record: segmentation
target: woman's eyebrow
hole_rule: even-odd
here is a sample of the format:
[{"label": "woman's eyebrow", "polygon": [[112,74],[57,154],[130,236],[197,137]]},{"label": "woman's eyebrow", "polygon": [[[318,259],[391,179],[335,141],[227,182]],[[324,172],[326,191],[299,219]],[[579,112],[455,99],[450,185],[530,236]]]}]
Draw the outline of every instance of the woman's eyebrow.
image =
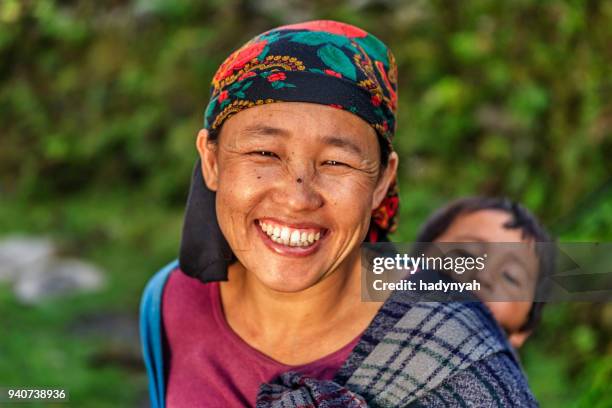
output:
[{"label": "woman's eyebrow", "polygon": [[346,138],[337,136],[326,136],[321,139],[323,143],[343,149],[351,152],[361,156],[363,155],[363,152],[359,146]]}]

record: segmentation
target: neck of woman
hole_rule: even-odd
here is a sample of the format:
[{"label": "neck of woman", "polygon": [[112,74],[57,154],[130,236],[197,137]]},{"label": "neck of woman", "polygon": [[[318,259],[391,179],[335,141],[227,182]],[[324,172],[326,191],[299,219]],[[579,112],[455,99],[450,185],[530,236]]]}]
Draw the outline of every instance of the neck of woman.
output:
[{"label": "neck of woman", "polygon": [[318,354],[325,355],[337,350],[360,334],[368,325],[378,310],[382,306],[382,302],[361,302],[361,265],[358,253],[347,261],[346,268],[339,268],[314,285],[302,291],[287,293],[272,290],[266,287],[238,263],[230,266],[228,273],[229,281],[220,283],[221,298],[226,319],[231,328],[247,343],[279,361],[295,364],[315,360]]}]

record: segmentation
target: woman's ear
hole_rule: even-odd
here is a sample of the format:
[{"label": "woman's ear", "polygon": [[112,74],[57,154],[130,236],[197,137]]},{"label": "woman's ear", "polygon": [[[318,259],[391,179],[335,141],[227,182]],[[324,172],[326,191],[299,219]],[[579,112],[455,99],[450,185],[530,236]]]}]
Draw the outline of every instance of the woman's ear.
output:
[{"label": "woman's ear", "polygon": [[383,199],[384,199],[391,184],[396,178],[399,158],[396,152],[392,151],[389,155],[387,166],[385,168],[383,173],[379,179],[373,195],[372,204],[372,210],[375,210],[381,203]]},{"label": "woman's ear", "polygon": [[205,129],[201,129],[198,134],[196,142],[196,146],[200,156],[202,168],[203,177],[207,187],[212,191],[216,191],[218,186],[218,166],[216,142],[209,142],[208,137],[208,131]]}]

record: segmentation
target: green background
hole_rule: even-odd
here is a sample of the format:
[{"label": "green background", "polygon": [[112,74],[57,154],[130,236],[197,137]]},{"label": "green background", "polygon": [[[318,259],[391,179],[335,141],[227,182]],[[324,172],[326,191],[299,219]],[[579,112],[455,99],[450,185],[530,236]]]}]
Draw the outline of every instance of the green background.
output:
[{"label": "green background", "polygon": [[[48,301],[38,306],[20,306],[5,283],[0,286],[0,385],[57,385],[69,389],[73,406],[139,406],[146,403],[146,381],[139,359],[102,335],[83,337],[68,329],[77,321],[104,314],[135,317],[143,285],[155,270],[176,257],[186,193],[196,154],[194,144],[214,71],[230,51],[255,34],[280,24],[325,17],[355,24],[377,35],[392,48],[399,66],[399,119],[395,145],[400,154],[401,223],[395,241],[410,241],[429,213],[453,198],[476,193],[510,196],[534,211],[561,241],[612,241],[612,1],[430,1],[356,0],[345,2],[303,1],[206,1],[186,0],[36,1],[0,0],[0,237],[16,233],[48,235],[59,242],[62,253],[90,260],[106,269],[110,284],[101,292]],[[612,304],[582,304],[547,305],[543,323],[520,353],[532,388],[544,407],[607,407],[612,405]]]}]

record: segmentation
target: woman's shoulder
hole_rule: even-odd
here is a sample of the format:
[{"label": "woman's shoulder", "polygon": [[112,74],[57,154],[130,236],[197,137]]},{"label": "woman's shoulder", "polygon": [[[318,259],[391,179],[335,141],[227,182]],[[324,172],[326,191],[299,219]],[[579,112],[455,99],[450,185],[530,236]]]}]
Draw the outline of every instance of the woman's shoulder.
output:
[{"label": "woman's shoulder", "polygon": [[163,289],[163,287],[171,273],[179,268],[179,262],[177,258],[167,264],[161,268],[150,278],[145,287],[144,293],[145,295],[160,289]]},{"label": "woman's shoulder", "polygon": [[179,269],[179,265],[178,260],[174,260],[157,271],[149,280],[146,284],[141,297],[140,306],[140,324],[141,332],[149,332],[151,327],[155,327],[153,333],[155,335],[161,319],[161,303],[164,290],[169,278],[173,272]]},{"label": "woman's shoulder", "polygon": [[160,309],[161,299],[165,285],[170,275],[173,271],[178,269],[178,260],[174,260],[159,270],[150,278],[145,287],[141,298],[140,309],[141,323],[144,317],[155,315],[153,317],[157,320]]}]

